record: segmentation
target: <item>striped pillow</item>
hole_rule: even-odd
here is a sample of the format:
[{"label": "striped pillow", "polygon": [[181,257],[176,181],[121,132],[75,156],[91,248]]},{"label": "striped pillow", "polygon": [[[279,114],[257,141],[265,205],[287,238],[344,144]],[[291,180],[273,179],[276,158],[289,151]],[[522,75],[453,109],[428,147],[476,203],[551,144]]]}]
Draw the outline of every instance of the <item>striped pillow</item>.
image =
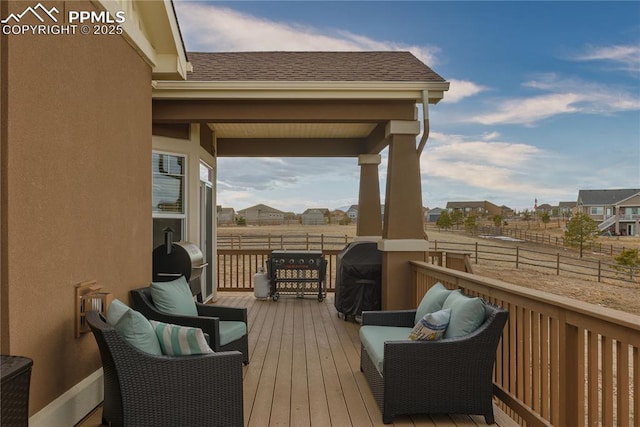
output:
[{"label": "striped pillow", "polygon": [[170,356],[181,356],[214,353],[207,343],[204,334],[200,328],[187,327],[150,320],[151,325],[154,329],[160,345],[163,354]]}]

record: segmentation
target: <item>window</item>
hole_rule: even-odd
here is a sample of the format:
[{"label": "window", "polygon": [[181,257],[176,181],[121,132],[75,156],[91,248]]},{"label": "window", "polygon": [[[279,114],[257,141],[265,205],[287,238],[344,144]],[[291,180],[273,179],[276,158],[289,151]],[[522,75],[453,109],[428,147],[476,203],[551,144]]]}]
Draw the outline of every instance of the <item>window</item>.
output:
[{"label": "window", "polygon": [[593,215],[603,215],[603,207],[591,207],[590,210],[590,214]]},{"label": "window", "polygon": [[154,248],[164,243],[164,237],[163,230],[167,227],[172,228],[174,241],[183,240],[186,215],[185,208],[185,172],[186,158],[180,155],[152,152],[152,205],[153,227],[153,244]]}]

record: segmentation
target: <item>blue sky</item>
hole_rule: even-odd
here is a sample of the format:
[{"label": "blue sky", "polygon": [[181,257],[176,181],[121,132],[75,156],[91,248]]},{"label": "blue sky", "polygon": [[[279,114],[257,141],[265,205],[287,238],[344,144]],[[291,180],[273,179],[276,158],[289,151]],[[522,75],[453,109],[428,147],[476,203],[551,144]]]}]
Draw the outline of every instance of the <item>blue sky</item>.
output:
[{"label": "blue sky", "polygon": [[[423,205],[432,208],[445,206],[447,201],[484,200],[518,209],[532,209],[535,198],[539,204],[576,200],[579,189],[640,188],[640,2],[588,1],[493,2],[429,1],[274,2],[270,1],[217,2],[174,0],[187,51],[282,51],[409,50],[452,84],[441,103],[430,107],[431,134],[421,158]],[[218,204],[238,210],[259,203],[298,213],[309,207],[337,208],[357,203],[359,170],[355,159],[220,159],[218,163]],[[386,149],[380,169],[381,191],[384,198],[386,163]]]}]

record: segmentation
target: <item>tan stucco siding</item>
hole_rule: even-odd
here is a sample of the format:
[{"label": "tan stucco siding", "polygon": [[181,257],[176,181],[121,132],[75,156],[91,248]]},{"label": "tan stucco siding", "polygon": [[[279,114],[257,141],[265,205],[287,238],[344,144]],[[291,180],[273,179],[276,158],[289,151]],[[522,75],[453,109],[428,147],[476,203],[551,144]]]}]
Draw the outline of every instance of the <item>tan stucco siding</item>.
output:
[{"label": "tan stucco siding", "polygon": [[[2,310],[9,312],[3,319],[3,352],[27,356],[34,360],[31,383],[30,414],[34,414],[101,366],[96,344],[91,333],[76,339],[74,335],[74,288],[77,283],[94,279],[118,298],[128,303],[128,290],[149,283],[151,272],[151,69],[121,36],[77,35],[62,36],[8,36],[7,106],[7,146],[2,161],[6,176],[2,211],[7,214],[4,229],[7,239],[4,245],[6,265]],[[88,2],[45,2],[60,8],[90,10],[93,6]],[[10,11],[21,11],[28,3],[10,3]]]}]

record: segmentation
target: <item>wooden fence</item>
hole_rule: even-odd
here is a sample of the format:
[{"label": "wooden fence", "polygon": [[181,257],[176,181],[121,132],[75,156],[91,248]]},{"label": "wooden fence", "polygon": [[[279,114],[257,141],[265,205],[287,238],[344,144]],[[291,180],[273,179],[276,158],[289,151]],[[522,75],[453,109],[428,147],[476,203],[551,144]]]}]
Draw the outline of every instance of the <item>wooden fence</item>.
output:
[{"label": "wooden fence", "polygon": [[[525,229],[512,228],[489,226],[483,226],[478,229],[478,235],[504,236],[519,240],[535,243],[544,244],[562,247],[567,247],[563,236],[553,236],[549,234],[537,232],[533,232]],[[591,251],[612,256],[618,255],[626,249],[624,246],[621,247],[599,241],[585,248]]]},{"label": "wooden fence", "polygon": [[619,265],[599,260],[580,259],[560,252],[552,253],[517,247],[509,247],[480,243],[468,243],[433,241],[434,250],[462,251],[471,253],[473,262],[480,265],[487,262],[499,263],[513,266],[517,269],[522,268],[537,269],[541,271],[553,271],[557,275],[563,274],[584,276],[593,278],[599,282],[613,282],[638,283],[640,278],[636,273],[635,276],[632,269],[624,268]]},{"label": "wooden fence", "polygon": [[509,320],[498,349],[494,377],[494,392],[501,402],[502,409],[522,425],[535,427],[550,426],[578,427],[589,426],[640,426],[640,316],[600,307],[572,299],[522,287],[417,261],[411,262],[414,280],[414,300],[416,304],[433,284],[440,282],[452,289],[462,289],[465,293],[478,296],[509,310]]},{"label": "wooden fence", "polygon": [[217,245],[219,249],[261,249],[312,250],[341,249],[353,239],[347,235],[336,235],[314,234],[304,233],[306,234],[261,234],[241,235],[243,234],[218,236],[217,241]]}]

